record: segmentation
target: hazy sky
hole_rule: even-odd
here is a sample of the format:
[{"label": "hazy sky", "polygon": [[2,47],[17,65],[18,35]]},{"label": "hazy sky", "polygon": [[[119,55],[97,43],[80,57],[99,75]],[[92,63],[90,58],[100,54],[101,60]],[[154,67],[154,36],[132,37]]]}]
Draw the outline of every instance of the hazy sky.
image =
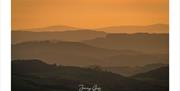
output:
[{"label": "hazy sky", "polygon": [[86,28],[93,28],[110,26],[131,25],[146,25],[155,24],[159,23],[168,24],[168,15],[169,11],[168,7],[168,0],[12,0],[12,28],[14,29],[31,28],[40,27],[44,27],[56,25],[66,25],[75,27]]}]

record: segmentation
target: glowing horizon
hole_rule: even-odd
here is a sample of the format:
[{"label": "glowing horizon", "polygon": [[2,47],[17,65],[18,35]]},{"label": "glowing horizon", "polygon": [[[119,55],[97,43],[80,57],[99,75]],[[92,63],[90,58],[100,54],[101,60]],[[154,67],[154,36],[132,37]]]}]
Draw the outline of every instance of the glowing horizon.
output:
[{"label": "glowing horizon", "polygon": [[155,24],[168,24],[169,22],[169,4],[168,0],[12,0],[12,29],[14,30],[19,29],[23,29],[38,28],[51,26],[58,25],[64,25],[81,28],[86,28],[91,29],[112,26],[123,26],[123,25],[127,26],[131,25],[138,26],[143,26]]}]

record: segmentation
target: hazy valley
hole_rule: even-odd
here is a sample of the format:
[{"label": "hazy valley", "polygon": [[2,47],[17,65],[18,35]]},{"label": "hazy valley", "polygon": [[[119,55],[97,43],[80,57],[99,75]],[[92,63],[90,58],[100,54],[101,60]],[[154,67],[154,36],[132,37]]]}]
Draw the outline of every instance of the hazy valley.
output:
[{"label": "hazy valley", "polygon": [[[168,26],[161,24],[156,24],[156,25],[136,27],[133,26],[129,27],[112,27],[93,29],[84,29],[65,26],[57,26],[25,30],[12,31],[12,81],[13,91],[37,91],[41,90],[46,91],[73,91],[78,90],[78,84],[87,84],[89,85],[96,84],[100,85],[103,89],[103,91],[168,91],[169,89],[168,82],[169,84],[169,70],[168,66],[169,62],[169,41]],[[151,31],[152,32],[145,32],[150,30],[159,30],[159,33]],[[135,29],[139,31],[138,33],[134,33]],[[110,32],[106,32],[112,29],[115,31]],[[122,33],[124,29],[125,33]],[[119,30],[120,32],[116,32]]]}]

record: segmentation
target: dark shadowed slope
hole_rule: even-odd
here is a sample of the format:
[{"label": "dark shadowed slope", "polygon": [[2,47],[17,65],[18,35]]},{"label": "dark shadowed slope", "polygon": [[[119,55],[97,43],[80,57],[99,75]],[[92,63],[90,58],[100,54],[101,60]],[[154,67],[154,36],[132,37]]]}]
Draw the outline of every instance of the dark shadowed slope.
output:
[{"label": "dark shadowed slope", "polygon": [[128,66],[121,66],[117,67],[119,66],[109,67],[103,67],[103,69],[114,73],[123,75],[124,76],[129,76],[127,77],[142,73],[148,72],[155,69],[166,66],[169,64],[155,63],[153,64],[149,64],[141,66],[130,67]]},{"label": "dark shadowed slope", "polygon": [[164,66],[166,67],[161,67],[157,69],[152,70],[148,72],[138,74],[134,76],[132,76],[133,78],[146,82],[151,83],[155,83],[159,85],[166,86],[170,85],[169,84],[169,66]]},{"label": "dark shadowed slope", "polygon": [[33,58],[38,59],[42,59],[47,62],[50,63],[54,63],[66,65],[77,66],[87,66],[91,65],[110,66],[132,66],[143,65],[153,63],[157,63],[161,62],[166,63],[168,62],[168,56],[165,54],[146,54],[139,52],[128,50],[119,50],[119,51],[108,49],[101,48],[90,46],[89,45],[77,42],[72,42],[52,41],[42,41],[40,42],[29,42],[12,45],[12,59],[31,59]]},{"label": "dark shadowed slope", "polygon": [[[78,89],[78,85],[81,84],[97,84],[102,87],[102,91],[168,91],[168,87],[163,87],[155,85],[148,84],[137,80],[132,80],[134,79],[124,77],[113,73],[97,70],[90,69],[86,68],[73,67],[65,66],[55,66],[49,65],[39,61],[34,62],[38,60],[33,60],[19,61],[15,60],[17,61],[12,61],[12,91],[37,91],[41,90],[46,91],[77,91]],[[37,71],[33,69],[40,69],[43,71]],[[53,70],[56,69],[58,70]]]},{"label": "dark shadowed slope", "polygon": [[12,73],[16,74],[16,73],[20,74],[29,73],[37,73],[41,72],[39,73],[45,72],[49,72],[58,70],[58,67],[54,64],[46,64],[45,62],[35,59],[31,59],[33,60],[16,60],[12,61],[12,71],[13,69]]},{"label": "dark shadowed slope", "polygon": [[167,65],[166,67],[162,67],[157,69],[151,70],[151,71],[139,74],[138,74],[132,77],[139,78],[147,78],[154,79],[165,80],[169,80],[169,68]]}]

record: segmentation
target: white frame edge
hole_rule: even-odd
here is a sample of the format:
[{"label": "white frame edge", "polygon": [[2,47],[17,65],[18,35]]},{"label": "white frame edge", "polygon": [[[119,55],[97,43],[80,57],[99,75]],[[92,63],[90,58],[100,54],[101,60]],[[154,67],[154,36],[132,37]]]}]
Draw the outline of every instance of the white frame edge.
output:
[{"label": "white frame edge", "polygon": [[11,91],[11,64],[10,66],[11,62],[11,0],[0,0],[0,91]]},{"label": "white frame edge", "polygon": [[169,16],[170,22],[170,57],[169,55],[170,59],[170,91],[180,91],[180,0],[170,0],[170,18]]}]

